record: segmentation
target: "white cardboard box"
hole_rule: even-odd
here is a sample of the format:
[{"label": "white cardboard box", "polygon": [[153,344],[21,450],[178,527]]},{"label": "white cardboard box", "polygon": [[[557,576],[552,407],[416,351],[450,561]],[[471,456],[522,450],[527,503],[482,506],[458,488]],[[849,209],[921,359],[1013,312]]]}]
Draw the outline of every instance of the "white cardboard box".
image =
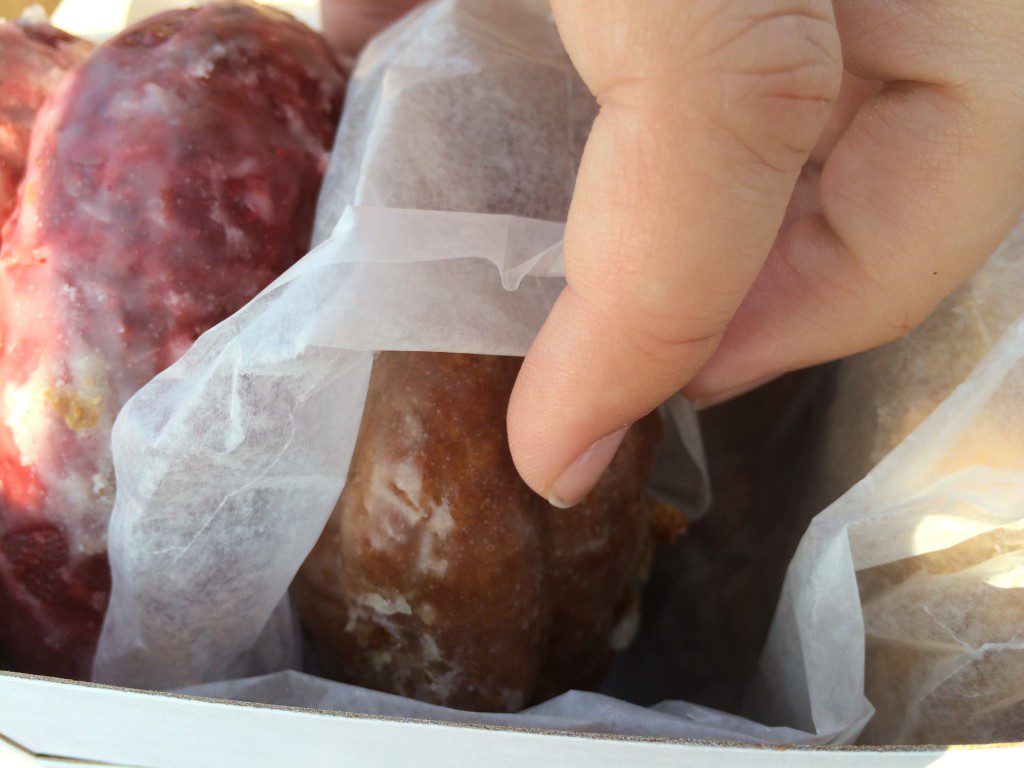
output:
[{"label": "white cardboard box", "polygon": [[[534,731],[414,720],[212,700],[0,672],[0,768],[43,766],[91,766],[145,768],[211,767],[222,768],[318,768],[398,766],[405,768],[516,768],[527,765],[556,765],[560,768],[611,768],[620,766],[698,768],[828,767],[951,768],[1012,766],[1024,768],[1024,743],[978,747],[930,747],[905,749],[758,747],[722,743],[617,737],[578,733]],[[54,22],[83,36],[99,39],[154,10],[195,4],[194,0],[63,0]],[[282,6],[315,26],[317,0],[260,0]]]},{"label": "white cardboard box", "polygon": [[1024,744],[971,747],[886,749],[761,747],[493,728],[237,703],[131,690],[0,672],[0,767],[47,765],[130,766],[134,768],[319,768],[401,766],[405,768],[514,768],[530,765],[556,765],[560,768],[669,768],[822,768],[865,768],[882,765],[892,768],[989,768],[1024,765]]}]

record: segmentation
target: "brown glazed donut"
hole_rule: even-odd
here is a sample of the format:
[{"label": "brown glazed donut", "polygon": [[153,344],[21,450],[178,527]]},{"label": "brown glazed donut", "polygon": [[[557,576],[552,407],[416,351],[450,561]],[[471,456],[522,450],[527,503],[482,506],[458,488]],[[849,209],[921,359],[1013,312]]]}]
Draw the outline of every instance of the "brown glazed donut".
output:
[{"label": "brown glazed donut", "polygon": [[584,502],[565,510],[553,507],[531,491],[518,476],[507,447],[505,411],[521,358],[439,353],[384,352],[376,357],[357,444],[344,491],[322,536],[294,582],[293,593],[322,670],[338,679],[447,706],[484,711],[513,711],[566,690],[597,684],[613,652],[629,643],[638,619],[638,590],[649,568],[653,530],[641,490],[651,468],[661,426],[656,416],[645,417],[630,430],[609,470]]}]

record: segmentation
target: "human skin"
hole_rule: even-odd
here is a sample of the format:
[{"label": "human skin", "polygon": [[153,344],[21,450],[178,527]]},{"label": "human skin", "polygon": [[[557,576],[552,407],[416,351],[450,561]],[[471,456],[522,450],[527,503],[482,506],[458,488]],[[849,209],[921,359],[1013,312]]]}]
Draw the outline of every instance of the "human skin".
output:
[{"label": "human skin", "polygon": [[[996,0],[761,0],[593,0],[552,0],[554,16],[568,53],[601,107],[584,154],[567,223],[564,253],[567,283],[520,370],[507,415],[510,449],[521,476],[537,493],[564,507],[585,497],[616,452],[627,427],[680,389],[701,406],[731,398],[783,373],[866,349],[906,334],[979,265],[1012,228],[1024,207],[1024,5]],[[416,4],[407,0],[322,0],[327,34],[352,54],[368,35]]]}]

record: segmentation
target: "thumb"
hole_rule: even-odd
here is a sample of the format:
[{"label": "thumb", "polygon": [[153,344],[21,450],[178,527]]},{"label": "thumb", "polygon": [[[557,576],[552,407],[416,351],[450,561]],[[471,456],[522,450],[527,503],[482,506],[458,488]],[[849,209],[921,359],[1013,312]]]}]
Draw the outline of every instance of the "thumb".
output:
[{"label": "thumb", "polygon": [[510,452],[524,481],[555,505],[568,506],[586,495],[611,461],[628,427],[681,388],[708,359],[764,261],[779,228],[798,175],[825,124],[839,88],[842,68],[838,37],[830,0],[676,0],[611,0],[587,4],[553,0],[556,22],[569,55],[601,106],[583,155],[563,241],[567,284],[523,364],[508,408]]}]

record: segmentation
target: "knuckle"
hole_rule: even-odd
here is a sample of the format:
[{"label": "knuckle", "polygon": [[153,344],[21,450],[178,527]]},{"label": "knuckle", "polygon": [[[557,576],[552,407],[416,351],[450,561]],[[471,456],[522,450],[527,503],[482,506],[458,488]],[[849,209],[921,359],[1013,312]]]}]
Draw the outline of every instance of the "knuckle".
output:
[{"label": "knuckle", "polygon": [[700,76],[694,78],[709,120],[744,157],[776,171],[790,173],[800,168],[815,144],[837,98],[842,78],[842,61],[839,38],[828,3],[787,1],[770,3],[768,10],[759,4],[744,4],[741,10],[704,49]]},{"label": "knuckle", "polygon": [[800,168],[819,137],[839,93],[842,77],[842,52],[830,0],[692,0],[686,3],[658,3],[651,1],[632,4],[619,20],[624,28],[646,30],[646,34],[603,31],[604,43],[590,46],[601,51],[585,60],[602,62],[600,78],[594,74],[594,66],[585,67],[602,107],[659,115],[681,115],[685,123],[721,136],[726,148],[751,165],[789,173]]},{"label": "knuckle", "polygon": [[577,284],[573,295],[583,313],[593,319],[595,326],[603,328],[612,349],[637,363],[642,380],[647,383],[660,382],[669,389],[662,393],[667,398],[694,375],[717,347],[732,313],[724,310],[710,310],[699,314],[680,312],[678,300],[670,304],[662,301],[650,302],[641,294],[630,290],[595,292]]},{"label": "knuckle", "polygon": [[785,99],[819,101],[833,101],[840,85],[842,63],[837,29],[832,21],[799,8],[785,8],[774,12],[742,19],[742,28],[733,38],[726,38],[716,52],[725,66],[725,74],[747,75],[753,78],[758,90],[776,94]]},{"label": "knuckle", "polygon": [[[694,375],[709,357],[721,340],[725,327],[706,332],[680,322],[678,318],[662,319],[652,316],[642,322],[633,322],[627,326],[628,341],[639,357],[654,375],[653,379],[681,383]],[[707,327],[706,321],[702,326]]]}]

